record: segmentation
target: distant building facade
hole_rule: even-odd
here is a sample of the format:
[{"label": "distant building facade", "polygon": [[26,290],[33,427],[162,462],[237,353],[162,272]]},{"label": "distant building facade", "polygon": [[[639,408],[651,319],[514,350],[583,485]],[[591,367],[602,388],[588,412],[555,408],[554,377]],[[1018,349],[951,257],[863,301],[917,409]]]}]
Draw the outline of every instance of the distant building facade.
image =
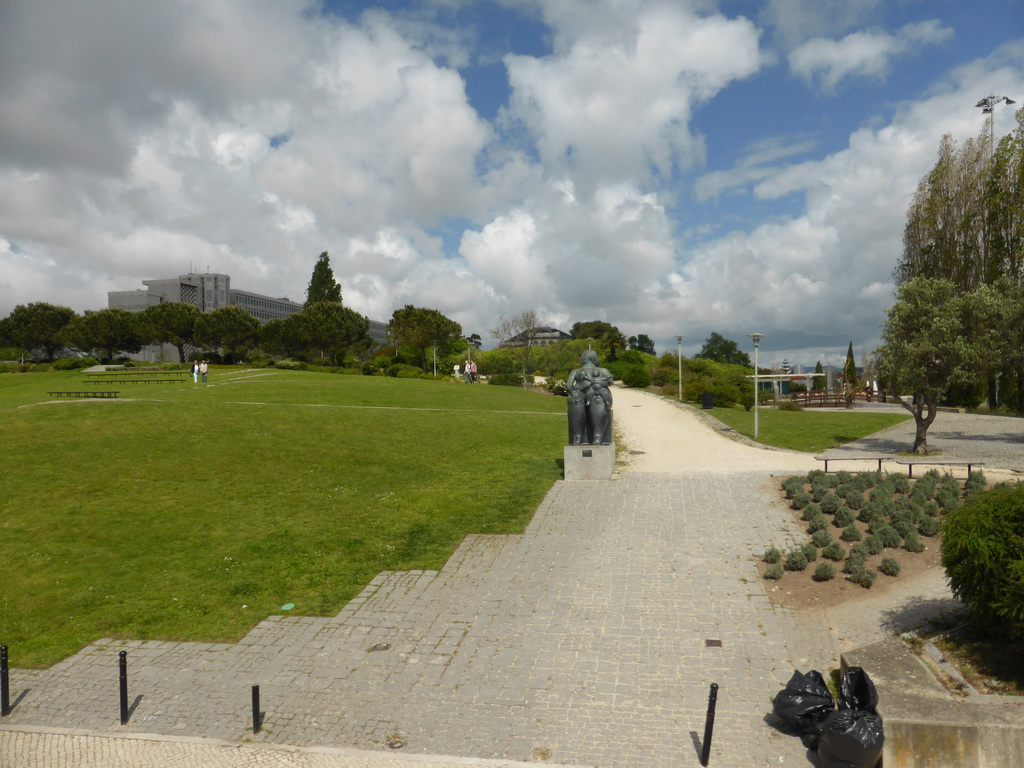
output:
[{"label": "distant building facade", "polygon": [[[209,272],[180,275],[176,278],[143,280],[146,289],[108,292],[108,308],[121,308],[132,311],[140,311],[164,302],[191,304],[203,312],[211,312],[224,306],[238,306],[263,324],[275,319],[285,319],[301,311],[304,305],[284,297],[278,298],[231,288],[229,275]],[[177,352],[173,345],[148,345],[134,357],[141,360],[177,360]],[[376,345],[384,345],[387,340],[387,323],[369,320],[369,334]],[[187,344],[187,354],[196,350]]]},{"label": "distant building facade", "polygon": [[303,305],[285,298],[276,298],[243,290],[231,289],[229,275],[216,273],[189,273],[176,278],[144,280],[147,290],[113,291],[108,293],[108,307],[140,311],[156,304],[167,302],[191,304],[203,312],[211,312],[224,306],[239,306],[262,323],[289,317],[302,310]]},{"label": "distant building facade", "polygon": [[537,327],[520,333],[505,342],[500,346],[514,348],[528,346],[546,346],[571,339],[571,335],[555,328],[547,327]]}]

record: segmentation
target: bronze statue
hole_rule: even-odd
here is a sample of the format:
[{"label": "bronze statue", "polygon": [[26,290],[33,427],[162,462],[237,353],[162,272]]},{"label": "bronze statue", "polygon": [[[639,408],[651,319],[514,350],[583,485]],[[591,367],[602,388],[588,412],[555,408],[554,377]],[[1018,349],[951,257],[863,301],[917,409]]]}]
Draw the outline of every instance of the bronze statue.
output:
[{"label": "bronze statue", "polygon": [[586,350],[581,357],[582,366],[572,371],[567,379],[568,401],[569,445],[591,444],[595,445],[610,444],[612,440],[611,409],[612,405],[612,397],[609,387],[613,384],[614,377],[607,369],[598,367],[598,355],[592,350]]}]

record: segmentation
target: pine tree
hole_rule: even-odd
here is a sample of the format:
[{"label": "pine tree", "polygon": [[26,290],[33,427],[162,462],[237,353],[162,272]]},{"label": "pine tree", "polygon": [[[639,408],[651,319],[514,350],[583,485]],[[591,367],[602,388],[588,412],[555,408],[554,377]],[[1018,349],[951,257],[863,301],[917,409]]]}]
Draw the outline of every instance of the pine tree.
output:
[{"label": "pine tree", "polygon": [[306,306],[310,306],[316,303],[323,302],[338,304],[342,304],[342,297],[341,286],[335,280],[333,272],[330,266],[328,251],[321,253],[314,268],[307,291]]}]

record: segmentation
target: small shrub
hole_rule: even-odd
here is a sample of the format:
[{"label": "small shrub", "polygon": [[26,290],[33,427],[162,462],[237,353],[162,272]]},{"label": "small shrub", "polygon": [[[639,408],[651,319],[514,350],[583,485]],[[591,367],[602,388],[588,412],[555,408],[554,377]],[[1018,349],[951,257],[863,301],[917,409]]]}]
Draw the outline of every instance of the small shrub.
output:
[{"label": "small shrub", "polygon": [[789,551],[786,556],[785,561],[783,565],[785,570],[790,571],[802,571],[806,569],[808,565],[808,559],[802,547],[798,547]]},{"label": "small shrub", "polygon": [[818,556],[818,547],[812,542],[802,545],[802,550],[806,558],[808,563],[814,562]]},{"label": "small shrub", "polygon": [[548,378],[544,388],[553,395],[563,397],[568,397],[568,388],[567,383],[565,380],[554,378]]},{"label": "small shrub", "polygon": [[822,497],[820,503],[823,514],[833,514],[841,507],[841,501],[838,496],[832,493],[829,493]]},{"label": "small shrub", "polygon": [[897,561],[891,558],[884,558],[879,565],[879,571],[886,575],[893,577],[898,576],[901,571],[901,567]]},{"label": "small shrub", "polygon": [[923,512],[930,517],[937,518],[941,515],[941,510],[937,502],[933,501],[928,501],[923,508]]},{"label": "small shrub", "polygon": [[918,553],[924,551],[925,547],[918,537],[916,530],[912,530],[905,535],[903,547],[907,552]]},{"label": "small shrub", "polygon": [[362,374],[367,376],[371,376],[375,375],[379,372],[380,368],[374,361],[369,361],[364,363],[361,369]]},{"label": "small shrub", "polygon": [[888,525],[884,525],[872,532],[877,535],[884,548],[897,548],[901,545],[902,538],[895,528]]},{"label": "small shrub", "polygon": [[864,498],[861,492],[858,490],[852,488],[847,494],[845,498],[846,504],[850,509],[855,511],[859,510],[864,506],[865,502]]},{"label": "small shrub", "polygon": [[893,488],[896,493],[906,494],[910,492],[910,481],[907,476],[899,475],[893,475]]},{"label": "small shrub", "polygon": [[884,547],[880,539],[877,535],[872,534],[864,538],[863,545],[869,556],[877,555],[883,551]]},{"label": "small shrub", "polygon": [[931,517],[926,517],[918,523],[918,531],[922,536],[933,537],[937,535],[940,529],[941,524],[938,519]]},{"label": "small shrub", "polygon": [[69,357],[55,360],[52,366],[54,370],[74,370],[92,367],[100,363],[93,357]]},{"label": "small shrub", "polygon": [[285,359],[287,360],[282,360],[274,362],[274,367],[283,370],[303,370],[307,367],[305,362]]},{"label": "small shrub", "polygon": [[876,572],[861,565],[850,574],[850,580],[854,583],[869,590],[872,586],[877,576]]},{"label": "small shrub", "polygon": [[790,477],[782,482],[781,486],[785,494],[787,499],[791,499],[796,492],[803,490],[804,483],[802,478],[796,477]]},{"label": "small shrub", "polygon": [[802,519],[809,521],[822,516],[821,506],[813,502],[804,507]]},{"label": "small shrub", "polygon": [[812,533],[812,542],[814,546],[821,548],[827,547],[828,545],[832,543],[832,534],[827,530],[822,530]]},{"label": "small shrub", "polygon": [[834,578],[836,574],[836,568],[830,563],[822,562],[817,565],[813,573],[812,577],[814,581],[821,582],[828,581]]},{"label": "small shrub", "polygon": [[856,553],[851,550],[850,554],[845,561],[842,569],[844,573],[852,574],[857,570],[863,568],[866,559],[863,553]]},{"label": "small shrub", "polygon": [[784,570],[781,564],[773,564],[766,569],[763,576],[767,580],[778,580],[782,578],[784,574]]},{"label": "small shrub", "polygon": [[826,478],[827,474],[821,469],[815,469],[810,471],[809,471],[806,477],[806,483],[812,484],[820,479]]},{"label": "small shrub", "polygon": [[827,496],[831,494],[831,486],[822,481],[817,481],[811,485],[810,493],[813,501],[819,503]]},{"label": "small shrub", "polygon": [[827,519],[822,515],[820,515],[809,522],[807,530],[809,534],[813,535],[819,532],[828,530],[829,526]]},{"label": "small shrub", "polygon": [[800,412],[804,410],[800,404],[791,400],[782,400],[776,406],[776,410],[785,411]]},{"label": "small shrub", "polygon": [[851,510],[845,506],[841,506],[835,513],[833,520],[833,525],[840,528],[844,528],[851,525],[854,521],[854,516]]},{"label": "small shrub", "polygon": [[846,550],[837,542],[834,542],[823,548],[821,554],[824,558],[835,561],[840,561],[846,558],[847,554]]},{"label": "small shrub", "polygon": [[763,557],[763,561],[770,564],[775,564],[780,562],[782,558],[782,554],[780,550],[773,546],[765,550]]},{"label": "small shrub", "polygon": [[861,532],[857,526],[852,523],[845,528],[840,535],[840,539],[847,542],[859,542],[862,538]]},{"label": "small shrub", "polygon": [[795,493],[791,501],[791,507],[795,510],[801,510],[811,503],[811,496],[807,493],[803,491]]}]

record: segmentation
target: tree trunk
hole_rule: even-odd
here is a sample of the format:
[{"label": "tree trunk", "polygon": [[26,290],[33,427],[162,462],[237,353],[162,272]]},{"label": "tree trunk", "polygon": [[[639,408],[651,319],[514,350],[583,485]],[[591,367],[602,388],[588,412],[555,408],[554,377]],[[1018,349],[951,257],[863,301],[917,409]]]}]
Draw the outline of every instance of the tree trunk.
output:
[{"label": "tree trunk", "polygon": [[995,412],[999,404],[997,394],[997,381],[995,372],[990,371],[987,376],[987,385],[988,407],[990,412]]},{"label": "tree trunk", "polygon": [[927,396],[923,393],[917,393],[911,406],[903,402],[903,406],[913,414],[915,421],[915,438],[912,452],[920,456],[928,454],[927,432],[936,417],[936,399],[934,395]]}]

